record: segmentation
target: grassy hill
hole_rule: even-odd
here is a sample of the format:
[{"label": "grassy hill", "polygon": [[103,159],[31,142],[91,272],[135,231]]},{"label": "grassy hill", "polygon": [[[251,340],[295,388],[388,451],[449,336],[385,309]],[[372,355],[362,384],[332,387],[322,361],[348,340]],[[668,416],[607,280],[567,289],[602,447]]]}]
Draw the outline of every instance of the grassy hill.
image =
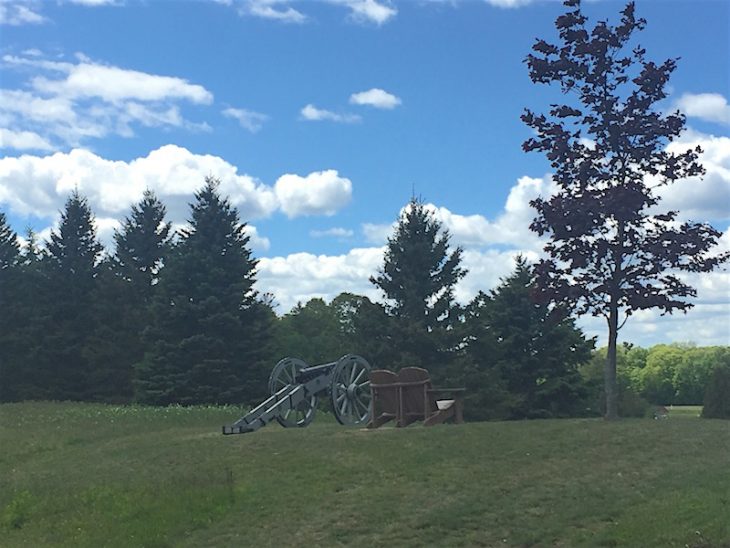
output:
[{"label": "grassy hill", "polygon": [[29,403],[0,405],[0,545],[5,546],[329,546],[558,546],[707,547],[730,546],[730,422],[696,419],[697,409],[671,414],[669,420],[626,420],[611,424],[598,420],[560,420],[478,423],[455,426],[368,431],[345,428],[320,415],[308,429],[284,429],[275,424],[249,435],[223,437],[219,426],[239,418],[235,408],[150,408],[58,403]]}]

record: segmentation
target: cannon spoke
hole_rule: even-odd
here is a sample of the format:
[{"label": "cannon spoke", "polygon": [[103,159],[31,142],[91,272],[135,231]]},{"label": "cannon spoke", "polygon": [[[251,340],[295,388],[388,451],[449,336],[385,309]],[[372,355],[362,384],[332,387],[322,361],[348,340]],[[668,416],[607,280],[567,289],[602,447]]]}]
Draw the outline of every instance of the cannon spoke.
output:
[{"label": "cannon spoke", "polygon": [[[291,386],[297,384],[297,376],[300,371],[308,366],[305,362],[296,358],[285,358],[278,363],[274,368],[269,379],[269,388],[271,395],[275,394],[287,386]],[[308,396],[293,409],[289,409],[283,412],[276,417],[277,421],[284,427],[306,426],[313,420],[316,409],[317,397],[313,394]]]},{"label": "cannon spoke", "polygon": [[368,377],[371,366],[360,356],[348,355],[338,361],[332,374],[331,389],[332,404],[337,419],[341,424],[350,425],[357,425],[369,421],[370,409],[369,402],[370,394]]}]

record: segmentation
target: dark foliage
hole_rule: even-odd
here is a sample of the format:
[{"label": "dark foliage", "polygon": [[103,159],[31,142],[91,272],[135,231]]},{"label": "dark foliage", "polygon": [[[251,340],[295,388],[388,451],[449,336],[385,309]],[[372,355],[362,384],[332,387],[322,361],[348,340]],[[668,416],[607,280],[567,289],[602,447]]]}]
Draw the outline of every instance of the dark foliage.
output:
[{"label": "dark foliage", "polygon": [[265,337],[270,320],[269,309],[257,299],[252,286],[255,279],[256,260],[251,257],[245,223],[239,221],[238,214],[228,201],[219,195],[217,179],[207,178],[205,186],[195,195],[196,201],[191,206],[190,228],[182,230],[179,242],[170,253],[152,303],[152,323],[146,334],[149,349],[144,358],[136,367],[135,385],[138,401],[155,404],[180,403],[184,404],[248,402],[260,397],[264,382],[261,361],[266,345]]},{"label": "dark foliage", "polygon": [[677,138],[685,126],[685,117],[679,112],[665,114],[655,105],[666,97],[665,88],[677,62],[673,58],[658,64],[647,59],[645,50],[631,41],[635,32],[644,29],[646,21],[636,17],[633,2],[622,10],[620,24],[612,26],[602,20],[589,29],[579,0],[567,0],[567,12],[555,21],[560,39],[558,46],[538,39],[526,60],[533,83],[558,85],[569,102],[552,105],[548,115],[526,111],[521,119],[538,134],[524,142],[523,150],[544,152],[551,164],[559,191],[552,197],[531,202],[538,212],[530,228],[539,234],[551,236],[545,249],[550,257],[536,266],[543,299],[572,305],[577,313],[606,317],[609,333],[609,348],[605,374],[608,419],[617,417],[616,363],[616,336],[625,319],[638,310],[657,308],[664,313],[688,310],[696,291],[677,276],[677,272],[708,272],[729,257],[710,254],[721,233],[704,223],[677,222],[677,211],[656,212],[658,188],[683,178],[705,173],[698,161],[699,148],[670,153],[665,146]]},{"label": "dark foliage", "polygon": [[37,268],[39,285],[36,294],[29,299],[35,307],[32,331],[43,341],[40,345],[35,341],[34,369],[32,373],[33,398],[79,400],[88,400],[97,388],[93,385],[93,364],[86,358],[85,351],[95,326],[93,317],[91,313],[103,247],[98,241],[92,212],[85,197],[74,190],[66,202],[58,230],[53,232],[47,245],[47,252],[37,264],[32,264],[30,268]]},{"label": "dark foliage", "polygon": [[[488,397],[495,398],[490,405],[507,413],[505,418],[525,418],[571,416],[581,413],[586,393],[578,366],[590,359],[594,341],[587,339],[566,314],[557,314],[547,304],[534,301],[535,286],[531,268],[523,257],[518,257],[515,271],[488,295],[482,293],[468,306],[466,315],[467,343],[467,356],[474,365],[465,379],[470,397],[489,407]],[[480,394],[485,390],[490,396]]]},{"label": "dark foliage", "polygon": [[701,417],[708,418],[730,419],[730,360],[725,359],[725,363],[719,365],[714,369],[705,393],[703,412]]},{"label": "dark foliage", "polygon": [[394,366],[417,365],[428,369],[438,376],[443,375],[453,355],[455,340],[451,332],[458,316],[454,298],[454,286],[467,272],[461,267],[462,249],[449,250],[450,235],[422,202],[413,197],[403,212],[393,235],[389,238],[383,267],[370,281],[382,291],[389,302],[387,313],[397,321],[392,323],[393,335],[398,342],[399,356],[393,358]]}]

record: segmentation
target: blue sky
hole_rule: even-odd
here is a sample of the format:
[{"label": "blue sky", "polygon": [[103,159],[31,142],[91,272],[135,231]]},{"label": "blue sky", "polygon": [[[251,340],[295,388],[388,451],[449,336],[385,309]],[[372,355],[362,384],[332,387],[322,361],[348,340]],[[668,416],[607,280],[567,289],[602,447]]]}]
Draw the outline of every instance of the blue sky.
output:
[{"label": "blue sky", "polygon": [[[47,236],[69,191],[77,187],[90,198],[104,242],[147,186],[166,202],[173,223],[184,224],[187,204],[206,174],[215,175],[250,225],[255,254],[260,258],[259,290],[274,292],[282,313],[299,300],[351,291],[380,297],[367,280],[382,261],[382,247],[393,222],[414,190],[427,202],[464,249],[469,275],[456,291],[461,301],[492,287],[511,270],[516,252],[537,259],[542,243],[526,229],[532,215],[527,201],[550,191],[549,164],[538,154],[524,154],[519,147],[530,133],[518,118],[525,106],[542,112],[556,96],[556,91],[530,83],[523,60],[535,38],[555,39],[553,20],[564,10],[559,2],[534,0],[448,1],[325,0],[317,1],[248,0],[182,2],[81,0],[31,1],[0,0],[0,206],[20,233],[29,225]],[[730,3],[718,0],[638,0],[637,11],[649,24],[639,39],[651,58],[681,57],[664,109],[681,108],[689,117],[683,144],[702,144],[708,174],[702,182],[687,180],[666,192],[666,205],[683,209],[685,216],[728,230],[730,210]],[[621,338],[641,344],[692,340],[700,344],[730,344],[730,278],[726,272],[692,278],[700,292],[696,309],[688,315],[663,319],[652,313],[639,314],[628,323]],[[615,19],[623,3],[607,0],[584,3],[584,10],[591,19]],[[588,318],[581,325],[603,340],[604,324]]]}]

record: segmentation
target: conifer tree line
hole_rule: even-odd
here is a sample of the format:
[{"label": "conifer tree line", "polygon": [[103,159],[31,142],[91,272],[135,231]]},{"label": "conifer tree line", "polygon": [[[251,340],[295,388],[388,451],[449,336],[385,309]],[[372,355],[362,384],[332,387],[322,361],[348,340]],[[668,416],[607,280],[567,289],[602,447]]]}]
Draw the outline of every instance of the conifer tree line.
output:
[{"label": "conifer tree line", "polygon": [[[251,404],[265,396],[267,376],[278,359],[291,354],[317,365],[349,352],[364,355],[374,367],[394,369],[414,364],[429,369],[436,382],[468,387],[467,415],[472,419],[576,416],[600,412],[600,385],[596,382],[594,340],[586,338],[569,314],[536,300],[533,268],[519,256],[514,271],[489,293],[481,292],[464,307],[454,301],[454,286],[467,273],[462,265],[462,249],[451,245],[449,233],[418,198],[407,204],[387,245],[383,265],[370,280],[383,294],[383,304],[362,296],[343,292],[330,302],[315,298],[278,318],[272,307],[274,296],[260,294],[254,289],[257,262],[251,252],[245,224],[213,178],[207,178],[190,206],[189,226],[173,235],[164,206],[150,190],[133,207],[114,236],[114,249],[105,254],[94,229],[94,215],[85,197],[75,190],[67,199],[59,226],[43,246],[31,231],[22,245],[0,212],[0,283],[3,312],[0,318],[0,401],[67,400],[161,405],[214,403]],[[659,403],[670,403],[665,396],[626,381],[626,393],[646,393]],[[691,404],[705,390],[694,385]],[[707,383],[709,371],[705,364],[700,375]]]}]

